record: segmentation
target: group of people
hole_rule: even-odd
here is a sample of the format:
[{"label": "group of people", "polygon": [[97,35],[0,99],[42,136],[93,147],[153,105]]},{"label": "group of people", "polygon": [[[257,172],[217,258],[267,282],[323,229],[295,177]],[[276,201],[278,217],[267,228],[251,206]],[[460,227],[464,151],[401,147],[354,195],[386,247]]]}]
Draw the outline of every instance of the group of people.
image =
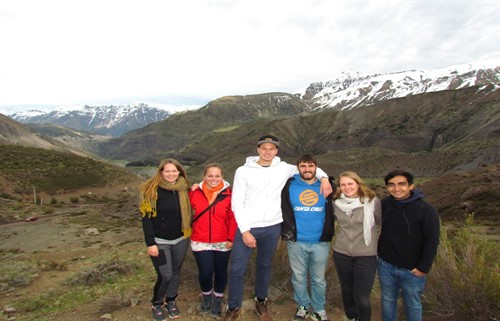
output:
[{"label": "group of people", "polygon": [[[224,179],[222,166],[214,163],[205,167],[202,183],[191,185],[183,166],[175,159],[167,159],[159,163],[157,174],[140,186],[140,209],[147,251],[157,274],[157,279],[153,289],[152,312],[154,321],[179,318],[180,311],[176,304],[182,264],[190,245],[198,267],[198,279],[201,290],[200,312],[229,321],[243,320],[242,307],[245,274],[252,254],[256,250],[256,269],[254,287],[255,313],[264,321],[273,321],[268,298],[272,262],[280,237],[285,241],[292,274],[291,279],[297,308],[291,320],[302,321],[309,318],[316,321],[327,321],[325,272],[333,238],[333,258],[340,285],[346,320],[370,321],[371,317],[370,296],[377,271],[380,283],[383,321],[396,321],[398,317],[397,301],[401,292],[407,321],[422,321],[422,307],[420,299],[426,278],[436,254],[439,241],[439,218],[434,208],[423,200],[423,194],[414,188],[413,176],[406,171],[394,170],[384,178],[389,195],[381,202],[357,174],[349,171],[340,174],[337,183],[322,170],[313,156],[308,154],[300,156],[295,166],[284,162],[277,156],[280,144],[276,136],[266,135],[259,138],[257,145],[257,156],[248,157],[245,164],[236,170],[232,189]],[[225,288],[229,288],[226,308],[222,305]]]}]

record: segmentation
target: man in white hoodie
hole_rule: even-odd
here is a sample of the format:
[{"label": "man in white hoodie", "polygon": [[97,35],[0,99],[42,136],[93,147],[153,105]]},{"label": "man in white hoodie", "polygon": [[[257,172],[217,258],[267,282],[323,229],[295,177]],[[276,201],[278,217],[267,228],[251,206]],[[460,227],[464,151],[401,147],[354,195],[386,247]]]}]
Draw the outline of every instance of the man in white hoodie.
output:
[{"label": "man in white hoodie", "polygon": [[[281,191],[289,177],[298,173],[297,167],[283,162],[277,156],[280,141],[274,136],[266,135],[259,138],[257,145],[258,156],[248,157],[245,164],[237,169],[234,178],[232,200],[232,207],[238,226],[233,245],[230,270],[228,303],[224,320],[229,321],[242,320],[241,307],[243,298],[244,278],[248,263],[253,250],[257,248],[257,254],[255,288],[255,311],[263,321],[269,321],[273,320],[267,305],[267,300],[271,270],[271,264],[281,232],[281,222],[283,221],[281,209]],[[321,191],[326,197],[333,191],[328,179],[328,175],[318,167],[316,177],[321,180]]]}]

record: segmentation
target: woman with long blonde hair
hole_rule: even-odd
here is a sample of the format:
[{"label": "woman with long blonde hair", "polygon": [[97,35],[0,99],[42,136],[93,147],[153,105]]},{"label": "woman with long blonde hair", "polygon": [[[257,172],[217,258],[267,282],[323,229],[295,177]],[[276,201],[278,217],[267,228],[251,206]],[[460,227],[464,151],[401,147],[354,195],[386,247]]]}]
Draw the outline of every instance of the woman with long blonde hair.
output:
[{"label": "woman with long blonde hair", "polygon": [[377,264],[377,244],[378,236],[375,224],[381,224],[381,203],[374,193],[357,174],[351,171],[347,171],[340,174],[337,184],[338,188],[335,195],[334,208],[334,213],[337,223],[337,229],[333,247],[333,257],[340,284],[344,311],[348,320],[365,321],[371,321],[371,313],[370,294],[373,286]]},{"label": "woman with long blonde hair", "polygon": [[152,313],[154,321],[163,321],[168,317],[172,319],[180,318],[180,312],[176,304],[176,300],[180,279],[180,271],[188,248],[191,231],[190,221],[192,214],[188,193],[190,186],[185,170],[177,160],[171,159],[165,159],[160,162],[155,175],[140,186],[140,200],[139,209],[142,215],[142,223],[147,249],[147,253],[150,257],[158,277],[154,286],[152,302]]}]

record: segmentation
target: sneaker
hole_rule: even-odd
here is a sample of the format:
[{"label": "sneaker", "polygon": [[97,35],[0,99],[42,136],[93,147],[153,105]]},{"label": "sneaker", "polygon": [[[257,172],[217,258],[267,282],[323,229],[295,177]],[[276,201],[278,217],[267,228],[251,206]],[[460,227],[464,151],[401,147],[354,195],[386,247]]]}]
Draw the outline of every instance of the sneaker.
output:
[{"label": "sneaker", "polygon": [[212,296],[211,294],[207,295],[203,294],[202,297],[200,312],[203,314],[205,314],[209,313],[212,307]]},{"label": "sneaker", "polygon": [[211,316],[216,318],[221,317],[223,297],[218,296],[214,296],[212,303],[211,312]]},{"label": "sneaker", "polygon": [[242,321],[241,310],[240,308],[237,308],[232,311],[230,311],[228,306],[227,305],[225,315],[223,319],[223,321]]},{"label": "sneaker", "polygon": [[177,307],[176,305],[176,301],[168,301],[165,306],[167,312],[170,319],[176,319],[180,317],[180,311]]},{"label": "sneaker", "polygon": [[305,307],[303,306],[299,306],[297,309],[292,321],[304,321],[308,318],[309,314],[309,310]]},{"label": "sneaker", "polygon": [[153,320],[156,321],[162,321],[166,320],[166,315],[161,305],[153,305],[152,308],[152,312]]},{"label": "sneaker", "polygon": [[273,319],[269,311],[268,310],[268,302],[267,297],[264,301],[260,302],[256,297],[255,299],[255,311],[258,316],[259,316],[261,321],[273,321]]},{"label": "sneaker", "polygon": [[330,321],[327,316],[325,310],[320,310],[322,311],[313,312],[310,316],[313,320],[318,321]]}]

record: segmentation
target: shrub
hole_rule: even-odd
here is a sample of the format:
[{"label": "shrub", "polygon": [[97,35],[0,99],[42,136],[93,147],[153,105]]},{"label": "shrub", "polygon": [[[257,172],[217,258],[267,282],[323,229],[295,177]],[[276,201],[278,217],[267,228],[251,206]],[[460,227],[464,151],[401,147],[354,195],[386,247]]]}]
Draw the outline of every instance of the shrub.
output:
[{"label": "shrub", "polygon": [[36,262],[29,260],[17,260],[12,259],[0,261],[0,268],[2,272],[0,275],[0,292],[4,292],[10,287],[23,287],[31,284],[34,279],[38,276],[36,266]]},{"label": "shrub", "polygon": [[70,278],[65,281],[66,284],[73,284],[92,285],[99,284],[104,282],[111,281],[119,275],[124,275],[132,273],[136,268],[134,264],[114,258],[112,258],[105,262],[99,263],[82,271],[82,272]]},{"label": "shrub", "polygon": [[70,198],[70,202],[73,203],[77,203],[79,202],[79,198],[75,196],[71,197]]},{"label": "shrub", "polygon": [[454,237],[449,238],[447,230],[442,228],[441,241],[435,262],[429,276],[426,290],[424,294],[424,301],[429,312],[440,317],[440,320],[493,320],[500,315],[500,255],[498,251],[499,244],[486,240],[472,231],[473,223],[473,214],[467,214],[464,226],[458,229]]},{"label": "shrub", "polygon": [[44,214],[53,214],[55,211],[56,210],[52,207],[44,207],[42,211],[43,211]]}]

